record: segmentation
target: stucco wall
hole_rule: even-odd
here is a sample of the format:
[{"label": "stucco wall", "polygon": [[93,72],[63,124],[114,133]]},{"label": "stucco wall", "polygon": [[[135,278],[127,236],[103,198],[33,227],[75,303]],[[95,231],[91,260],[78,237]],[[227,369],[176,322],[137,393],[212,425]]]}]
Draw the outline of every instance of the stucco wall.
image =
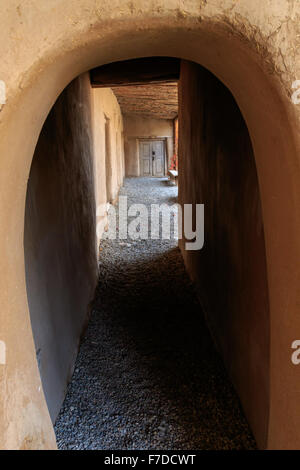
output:
[{"label": "stucco wall", "polygon": [[125,156],[125,164],[126,176],[140,176],[139,147],[139,139],[146,138],[152,139],[157,138],[164,138],[166,150],[166,166],[173,156],[173,120],[155,119],[142,116],[132,115],[124,115]]},{"label": "stucco wall", "polygon": [[[117,197],[119,189],[122,184],[125,172],[124,153],[124,143],[123,120],[120,108],[116,98],[112,90],[108,88],[93,88],[92,93],[93,127],[94,155],[95,193],[97,212],[97,229],[98,241],[107,223],[107,211],[105,207],[107,202],[113,203]],[[109,130],[104,128],[109,125]]]},{"label": "stucco wall", "polygon": [[55,440],[38,373],[28,307],[24,263],[24,212],[28,177],[35,146],[44,121],[58,96],[68,83],[84,71],[109,62],[156,55],[179,57],[199,63],[214,73],[232,92],[246,120],[254,151],[260,188],[265,235],[270,306],[270,403],[267,441],[262,445],[272,448],[300,448],[299,367],[291,362],[291,343],[299,338],[300,324],[299,308],[300,250],[300,131],[300,104],[290,99],[296,91],[291,85],[300,77],[299,43],[300,5],[299,0],[281,0],[270,2],[258,0],[191,1],[171,0],[138,0],[133,3],[126,0],[112,0],[99,4],[99,0],[77,0],[45,2],[38,0],[3,0],[0,4],[0,78],[6,85],[6,100],[0,107],[0,221],[0,339],[6,343],[6,365],[0,365],[0,379],[4,392],[0,396],[0,448],[55,448]]},{"label": "stucco wall", "polygon": [[269,401],[269,313],[264,232],[258,182],[253,151],[246,124],[232,95],[220,81],[203,67],[190,62],[182,61],[179,92],[180,100],[179,125],[179,200],[181,204],[205,203],[205,243],[201,251],[186,251],[184,239],[180,244],[187,269],[197,286],[201,303],[214,338],[242,402],[245,411],[259,444],[265,442],[267,432]]},{"label": "stucco wall", "polygon": [[55,420],[64,397],[67,382],[71,375],[81,332],[88,313],[89,303],[92,299],[97,277],[95,226],[95,214],[92,129],[91,124],[91,101],[89,79],[87,74],[73,81],[61,95],[51,111],[44,125],[34,155],[28,185],[26,208],[24,241],[28,300],[37,356],[43,387],[51,417]]},{"label": "stucco wall", "polygon": [[[26,207],[24,243],[26,268],[26,278],[29,306],[37,357],[44,391],[52,421],[56,418],[64,397],[67,383],[71,376],[81,333],[88,316],[89,304],[92,299],[97,278],[97,247],[107,219],[99,210],[96,219],[96,207],[107,204],[106,179],[106,167],[105,118],[110,119],[111,179],[112,194],[116,196],[123,178],[122,121],[119,105],[111,90],[90,89],[89,74],[84,74],[74,81],[63,91],[46,120],[37,144],[29,177]],[[96,239],[96,221],[99,225]]]}]

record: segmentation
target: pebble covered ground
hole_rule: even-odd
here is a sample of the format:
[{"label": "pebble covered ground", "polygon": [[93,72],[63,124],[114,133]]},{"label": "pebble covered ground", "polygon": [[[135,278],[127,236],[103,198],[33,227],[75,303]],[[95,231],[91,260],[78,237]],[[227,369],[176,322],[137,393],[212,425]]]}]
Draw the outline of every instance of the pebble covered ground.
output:
[{"label": "pebble covered ground", "polygon": [[[58,449],[149,450],[255,449],[256,445],[243,413],[237,396],[229,380],[208,332],[193,286],[186,273],[176,240],[115,240],[101,241],[100,276],[89,324],[81,344],[72,379],[68,387],[67,394],[55,426]],[[156,202],[171,204],[176,203],[177,187],[171,186],[165,178],[127,178],[120,194],[128,196],[128,204],[135,203],[151,204]]]}]

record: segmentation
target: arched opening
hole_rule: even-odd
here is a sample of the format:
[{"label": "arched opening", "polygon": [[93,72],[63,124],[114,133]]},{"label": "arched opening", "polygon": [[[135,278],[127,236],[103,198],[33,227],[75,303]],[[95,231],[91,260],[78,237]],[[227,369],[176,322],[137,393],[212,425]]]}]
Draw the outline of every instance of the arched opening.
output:
[{"label": "arched opening", "polygon": [[[5,124],[1,141],[1,152],[7,156],[1,163],[1,179],[6,190],[1,203],[1,212],[6,230],[1,232],[1,242],[6,248],[2,259],[4,276],[7,282],[3,300],[3,311],[10,312],[10,317],[5,319],[5,340],[8,345],[13,343],[15,325],[22,334],[23,341],[15,345],[13,356],[9,359],[7,377],[7,388],[16,390],[13,403],[8,399],[3,423],[11,422],[2,447],[50,447],[54,445],[53,436],[44,400],[40,390],[28,314],[26,307],[26,294],[23,263],[19,264],[23,254],[24,203],[26,194],[26,182],[34,149],[43,121],[61,90],[77,75],[97,65],[122,59],[157,55],[178,56],[201,64],[214,73],[232,92],[246,121],[254,149],[261,195],[265,233],[270,305],[270,369],[268,433],[261,441],[261,446],[286,447],[297,445],[298,439],[296,431],[299,418],[296,406],[297,381],[293,367],[286,363],[291,338],[299,323],[296,316],[297,296],[297,268],[292,260],[299,259],[298,220],[296,209],[299,203],[297,149],[297,137],[293,126],[297,120],[290,107],[286,93],[277,79],[270,76],[264,67],[263,60],[251,50],[250,46],[233,34],[228,34],[226,22],[217,23],[213,29],[211,21],[200,26],[192,21],[188,26],[180,17],[171,24],[165,19],[152,18],[147,29],[142,31],[134,28],[130,19],[120,23],[115,22],[113,30],[105,30],[100,38],[89,28],[76,34],[77,44],[69,30],[64,32],[67,46],[61,54],[57,42],[52,48],[49,57],[43,56],[44,64],[37,73],[33,69],[28,72],[28,79],[21,94],[16,92],[13,103],[4,110]],[[27,405],[20,420],[18,412],[25,399]],[[12,113],[14,104],[18,103],[19,114]],[[283,434],[283,424],[287,425],[290,432]],[[255,98],[259,87],[259,101]],[[16,140],[16,127],[20,130]],[[16,374],[21,369],[27,373]],[[286,393],[282,396],[283,384]]]},{"label": "arched opening", "polygon": [[[87,322],[89,305],[93,298],[97,277],[95,245],[97,204],[106,205],[115,202],[124,178],[123,162],[127,162],[126,174],[130,176],[133,168],[140,168],[135,177],[162,177],[167,175],[171,154],[167,155],[165,166],[160,158],[163,140],[168,138],[154,127],[160,125],[142,115],[147,93],[144,87],[143,102],[134,114],[126,114],[119,88],[92,88],[88,74],[84,74],[72,82],[60,95],[45,122],[36,147],[28,183],[25,223],[25,254],[27,293],[38,362],[44,391],[51,417],[55,422],[73,372],[80,337]],[[201,66],[189,61],[178,61],[179,93],[179,202],[181,206],[205,204],[205,242],[203,248],[188,250],[185,239],[179,242],[187,272],[193,278],[199,299],[199,321],[187,317],[189,308],[194,311],[193,304],[187,303],[181,312],[176,311],[172,293],[167,300],[163,284],[166,274],[153,285],[153,292],[161,284],[162,294],[148,298],[150,280],[145,288],[139,287],[151,315],[151,298],[154,319],[160,296],[165,325],[182,317],[182,324],[194,322],[193,331],[201,330],[203,310],[212,335],[240,397],[247,416],[259,441],[266,439],[269,402],[269,313],[264,234],[258,181],[252,145],[244,119],[231,93],[214,75]],[[106,304],[101,295],[108,296],[108,290],[100,289],[103,283],[109,283],[116,299],[119,295],[107,273],[100,280],[93,303],[101,319],[101,303]],[[201,428],[201,400],[209,403],[210,397],[196,398],[193,413],[180,405],[181,414],[198,414],[194,424]],[[151,58],[143,60],[154,75],[160,73],[155,67],[173,63],[172,59]],[[141,204],[151,182],[142,178],[136,187],[136,204]],[[84,400],[84,390],[90,390],[86,403],[95,403],[87,373],[85,386],[73,385],[80,393],[80,400]],[[198,341],[210,344],[197,353],[209,356],[215,353],[204,333]],[[157,258],[164,262],[164,247],[147,260],[150,267],[156,265]],[[136,151],[121,149],[122,132],[128,142],[132,137]],[[129,234],[120,244],[127,245],[134,254],[134,241]],[[97,318],[92,335],[99,329],[99,347],[101,351],[101,332],[107,325],[100,326]],[[158,205],[163,203],[154,182],[148,198],[156,192]],[[140,74],[140,61],[120,63],[120,70],[136,63]],[[126,299],[120,296],[119,310],[126,313]],[[146,134],[137,140],[141,125],[137,121],[142,119]],[[195,359],[190,359],[181,366],[182,374]],[[86,364],[80,359],[81,369],[91,369],[90,359]],[[157,417],[159,411],[149,405],[148,413]],[[134,255],[129,256],[128,273],[132,270]],[[196,384],[188,380],[186,386],[200,391]],[[122,281],[116,276],[116,284],[130,282],[127,275]],[[144,272],[151,278],[151,268],[145,263]],[[105,408],[102,398],[96,394],[98,406]],[[105,369],[105,360],[99,355],[99,367]],[[105,262],[105,250],[100,253],[100,266]],[[216,361],[211,374],[218,376],[218,365]],[[124,268],[125,258],[120,250],[119,261]],[[98,383],[106,390],[99,369]],[[178,385],[176,380],[169,387],[174,393]],[[128,302],[134,316],[133,295]],[[180,342],[174,331],[171,344]],[[112,389],[121,387],[112,377]],[[151,107],[156,110],[156,102],[151,95]],[[178,289],[187,300],[188,296],[178,284]],[[185,341],[197,343],[197,339],[192,336]],[[198,383],[206,381],[199,371]],[[113,248],[106,247],[110,255],[113,260]],[[113,275],[118,266],[109,265]],[[159,160],[159,172],[152,161]],[[150,244],[147,240],[143,249],[149,250]],[[206,363],[202,357],[196,368]],[[224,427],[220,434],[232,433]],[[203,445],[196,440],[191,447]],[[168,267],[170,274],[174,269],[170,263]],[[109,434],[115,434],[113,423]],[[127,436],[130,442],[134,442],[134,436]],[[123,105],[120,110],[116,95]],[[60,429],[65,424],[60,416]],[[162,418],[164,422],[171,418],[167,415]],[[167,108],[167,96],[162,95]],[[221,445],[216,437],[216,449]],[[180,296],[176,303],[183,305]],[[146,343],[154,338],[143,338]],[[121,369],[118,375],[127,375]],[[232,414],[238,413],[233,405]],[[247,440],[242,433],[241,442]],[[167,368],[172,369],[171,359]],[[143,278],[143,269],[138,275]],[[142,242],[138,250],[142,253]]]}]

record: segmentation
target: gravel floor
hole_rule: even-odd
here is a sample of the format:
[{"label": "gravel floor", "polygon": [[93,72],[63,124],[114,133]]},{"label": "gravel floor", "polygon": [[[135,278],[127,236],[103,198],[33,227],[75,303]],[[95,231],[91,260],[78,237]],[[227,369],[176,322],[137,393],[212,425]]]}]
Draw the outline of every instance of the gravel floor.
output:
[{"label": "gravel floor", "polygon": [[[62,449],[91,449],[122,450],[143,449],[150,450],[255,449],[255,443],[240,407],[239,401],[232,387],[208,333],[193,287],[185,271],[176,240],[163,240],[121,241],[117,239],[101,241],[100,279],[95,296],[91,318],[80,348],[73,376],[62,408],[55,425],[58,447]],[[120,194],[128,196],[128,203],[172,203],[176,202],[177,188],[169,185],[166,179],[130,178],[126,180]]]}]

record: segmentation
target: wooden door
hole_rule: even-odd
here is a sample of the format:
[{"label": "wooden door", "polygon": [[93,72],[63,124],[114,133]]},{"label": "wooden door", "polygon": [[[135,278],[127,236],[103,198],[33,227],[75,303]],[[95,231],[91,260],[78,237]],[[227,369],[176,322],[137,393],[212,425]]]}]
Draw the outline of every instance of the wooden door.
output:
[{"label": "wooden door", "polygon": [[165,152],[164,140],[146,140],[144,141],[140,141],[140,176],[149,176],[160,177],[164,176],[165,170],[164,168]]},{"label": "wooden door", "polygon": [[151,141],[141,141],[140,144],[140,166],[141,164],[140,175],[143,176],[152,176],[152,152]]},{"label": "wooden door", "polygon": [[152,175],[156,177],[159,177],[164,176],[164,141],[153,141],[152,144]]}]

